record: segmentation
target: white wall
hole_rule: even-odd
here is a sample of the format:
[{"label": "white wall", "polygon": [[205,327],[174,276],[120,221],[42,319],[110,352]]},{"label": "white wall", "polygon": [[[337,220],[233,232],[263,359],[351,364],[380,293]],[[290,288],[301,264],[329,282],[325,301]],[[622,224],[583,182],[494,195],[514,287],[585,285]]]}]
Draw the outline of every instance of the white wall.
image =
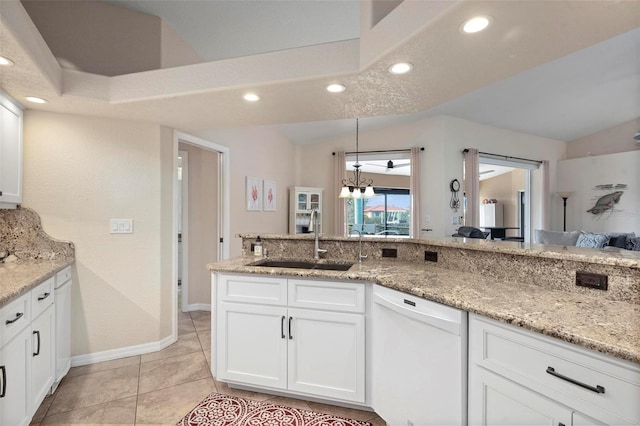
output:
[{"label": "white wall", "polygon": [[567,143],[567,157],[568,159],[581,157],[603,155],[631,151],[636,151],[640,150],[640,146],[635,145],[634,135],[640,131],[640,116],[638,118],[604,130],[588,136],[571,141]]},{"label": "white wall", "polygon": [[[567,230],[583,230],[593,232],[634,232],[640,236],[640,151],[620,153],[572,159],[561,161],[558,166],[558,188],[563,191],[575,191],[567,200]],[[612,189],[602,190],[595,187],[603,184],[627,184],[628,188],[624,190],[619,202],[615,204],[613,211],[608,211],[601,215],[594,215],[586,211],[594,206],[597,199],[616,190]],[[562,203],[560,199],[553,216],[560,219],[556,223],[556,229],[562,229]]]},{"label": "white wall", "polygon": [[[277,132],[255,127],[247,127],[209,133],[205,132],[196,135],[206,140],[229,147],[230,153],[230,193],[231,203],[230,207],[231,225],[230,257],[241,255],[241,239],[235,236],[241,233],[273,233],[282,234],[288,232],[288,188],[295,185],[295,168],[296,150],[293,144]],[[277,185],[276,204],[277,211],[246,211],[245,184],[246,176],[275,181]]]},{"label": "white wall", "polygon": [[[77,249],[72,292],[72,355],[81,355],[158,341],[170,335],[172,323],[171,312],[172,177],[173,163],[171,131],[158,125],[26,110],[24,123],[24,204],[40,214],[44,228],[53,237],[72,241]],[[134,220],[134,234],[109,234],[110,218],[130,218]]]},{"label": "white wall", "polygon": [[[462,149],[475,148],[485,152],[537,160],[550,160],[550,172],[551,192],[554,188],[557,161],[564,158],[566,147],[564,142],[519,133],[448,116],[437,116],[428,118],[412,123],[390,127],[370,132],[360,130],[360,150],[401,149],[422,145],[426,150],[421,155],[421,213],[420,228],[430,228],[434,231],[421,233],[421,237],[439,237],[452,235],[459,226],[451,224],[451,217],[462,215],[449,208],[450,193],[449,182],[455,178],[462,182],[463,168]],[[333,209],[337,199],[338,189],[334,183],[331,152],[340,149],[352,152],[355,148],[355,135],[319,143],[299,146],[300,166],[297,171],[297,184],[305,186],[319,186],[325,188],[325,229],[333,230]],[[540,194],[540,171],[532,171],[532,196],[535,200]],[[532,213],[532,230],[540,226],[542,214],[538,207]],[[426,215],[430,216],[430,222],[426,222]]]}]

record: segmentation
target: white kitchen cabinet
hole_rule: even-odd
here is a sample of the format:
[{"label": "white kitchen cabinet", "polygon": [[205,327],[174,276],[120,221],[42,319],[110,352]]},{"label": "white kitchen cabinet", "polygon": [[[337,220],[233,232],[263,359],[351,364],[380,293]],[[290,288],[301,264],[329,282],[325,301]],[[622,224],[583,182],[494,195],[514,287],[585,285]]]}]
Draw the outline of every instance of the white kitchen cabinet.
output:
[{"label": "white kitchen cabinet", "polygon": [[37,409],[49,392],[54,381],[55,373],[55,310],[52,304],[33,321],[31,326],[32,334],[31,377],[31,399],[33,410]]},{"label": "white kitchen cabinet", "polygon": [[571,426],[572,413],[570,409],[542,396],[531,390],[516,384],[509,380],[487,370],[481,368],[474,372],[474,382],[480,393],[469,401],[470,425],[512,426],[525,425]]},{"label": "white kitchen cabinet", "polygon": [[0,208],[15,208],[16,205],[22,202],[22,168],[23,146],[22,136],[23,122],[23,113],[21,108],[9,97],[5,93],[0,91]]},{"label": "white kitchen cabinet", "polygon": [[[640,368],[635,364],[607,356],[536,333],[475,315],[470,315],[469,328],[469,425],[549,424],[554,425],[640,425]],[[521,417],[525,423],[517,423]]]},{"label": "white kitchen cabinet", "polygon": [[31,417],[30,371],[32,354],[31,350],[30,303],[30,295],[26,294],[17,299],[0,309],[1,328],[0,353],[0,425],[24,426],[29,424]]},{"label": "white kitchen cabinet", "polygon": [[308,232],[312,211],[317,209],[320,213],[320,226],[318,231],[322,233],[322,224],[323,220],[322,215],[323,211],[322,198],[323,188],[301,187],[292,187],[289,191],[289,233],[295,234],[306,233]]},{"label": "white kitchen cabinet", "polygon": [[67,374],[70,368],[71,353],[71,288],[72,284],[71,273],[71,267],[67,267],[56,274],[54,291],[55,295],[55,326],[56,330],[55,337],[55,379],[51,391],[54,392],[64,376]]},{"label": "white kitchen cabinet", "polygon": [[288,350],[288,390],[320,396],[360,402],[364,402],[365,328],[364,315],[290,308],[288,312],[291,323]]},{"label": "white kitchen cabinet", "polygon": [[287,389],[287,339],[285,330],[287,314],[287,309],[282,307],[221,302],[218,306],[218,320],[217,325],[218,347],[217,357],[218,367],[217,374],[220,379],[278,389]]},{"label": "white kitchen cabinet", "polygon": [[365,403],[365,296],[363,283],[341,283],[311,280],[218,274],[214,274],[217,289],[216,340],[216,375],[219,380],[298,394],[352,402]]}]

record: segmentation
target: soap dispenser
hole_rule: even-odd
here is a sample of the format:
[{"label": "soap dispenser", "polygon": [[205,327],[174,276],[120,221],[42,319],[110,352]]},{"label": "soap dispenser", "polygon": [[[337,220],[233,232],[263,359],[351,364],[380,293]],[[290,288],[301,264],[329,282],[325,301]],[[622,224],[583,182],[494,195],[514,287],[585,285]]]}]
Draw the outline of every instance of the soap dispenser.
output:
[{"label": "soap dispenser", "polygon": [[260,236],[258,236],[254,244],[254,256],[259,257],[261,257],[263,253],[263,246],[262,241],[260,238]]}]

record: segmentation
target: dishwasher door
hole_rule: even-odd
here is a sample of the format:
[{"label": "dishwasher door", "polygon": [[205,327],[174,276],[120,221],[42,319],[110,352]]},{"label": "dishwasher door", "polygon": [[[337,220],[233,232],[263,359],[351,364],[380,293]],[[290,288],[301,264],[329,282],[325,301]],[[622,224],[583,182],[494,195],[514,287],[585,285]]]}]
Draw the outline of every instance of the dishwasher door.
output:
[{"label": "dishwasher door", "polygon": [[459,310],[374,284],[372,320],[373,324],[372,341],[372,406],[378,415],[384,419],[389,426],[467,425],[467,312]]}]

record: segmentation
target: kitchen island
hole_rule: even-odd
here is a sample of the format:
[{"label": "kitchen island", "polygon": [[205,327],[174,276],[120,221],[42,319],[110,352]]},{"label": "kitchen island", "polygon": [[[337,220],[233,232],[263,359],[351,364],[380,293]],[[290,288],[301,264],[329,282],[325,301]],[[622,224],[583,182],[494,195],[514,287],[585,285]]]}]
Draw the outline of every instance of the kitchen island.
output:
[{"label": "kitchen island", "polygon": [[[372,408],[390,424],[434,424],[505,425],[520,424],[635,425],[640,423],[640,328],[640,253],[620,250],[600,250],[506,242],[454,239],[422,240],[328,237],[320,238],[320,247],[327,250],[326,258],[313,261],[315,241],[308,236],[260,235],[269,260],[251,255],[252,243],[258,235],[243,235],[243,256],[208,265],[212,273],[212,330],[216,330],[212,346],[218,364],[211,371],[219,380],[241,387],[302,398],[320,398],[332,403]],[[396,302],[380,300],[381,288],[397,291]],[[435,328],[423,330],[408,318],[430,322]],[[341,357],[323,350],[327,347],[340,348]],[[258,341],[260,355],[247,356]],[[408,320],[396,321],[403,310]],[[362,263],[356,262],[362,253],[368,256]],[[413,344],[419,339],[425,343],[419,348]],[[443,385],[434,393],[433,383]],[[342,375],[330,375],[334,371],[343,371]],[[426,348],[441,348],[427,353]]]},{"label": "kitchen island", "polygon": [[[466,311],[479,314],[502,322],[515,325],[634,363],[640,363],[640,253],[621,250],[614,251],[506,242],[495,242],[466,239],[415,240],[369,239],[363,244],[369,258],[361,263],[357,262],[358,239],[327,236],[320,241],[328,250],[327,259],[356,262],[348,271],[312,270],[252,266],[257,260],[250,252],[250,242],[258,236],[243,235],[245,255],[209,265],[209,269],[216,272],[291,276],[345,280],[359,280],[378,284]],[[271,259],[279,258],[309,260],[314,240],[307,236],[266,236],[262,237]],[[609,290],[605,291],[575,286],[575,270],[604,273],[609,277]],[[382,248],[397,249],[398,258],[382,258]],[[438,252],[437,262],[424,261],[424,251]]]}]

